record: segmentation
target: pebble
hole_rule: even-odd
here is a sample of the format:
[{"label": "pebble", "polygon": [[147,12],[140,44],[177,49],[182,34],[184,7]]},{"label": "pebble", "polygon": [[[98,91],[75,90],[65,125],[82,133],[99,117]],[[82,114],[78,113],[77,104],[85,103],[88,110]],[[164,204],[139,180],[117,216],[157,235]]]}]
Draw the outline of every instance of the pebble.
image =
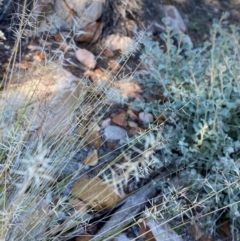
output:
[{"label": "pebble", "polygon": [[95,56],[89,51],[85,49],[80,49],[78,50],[77,50],[75,54],[77,59],[78,59],[79,63],[80,62],[86,67],[90,69],[94,69],[96,65],[96,63]]},{"label": "pebble", "polygon": [[117,126],[110,125],[108,126],[104,129],[104,135],[106,139],[113,140],[119,140],[124,138],[128,135],[127,134],[126,130],[122,128]]},{"label": "pebble", "polygon": [[153,122],[153,115],[149,113],[146,113],[142,112],[140,113],[139,114],[139,118],[141,121],[150,123]]},{"label": "pebble", "polygon": [[103,120],[101,124],[101,127],[104,128],[105,128],[109,125],[110,125],[111,122],[111,118],[106,118],[108,119]]}]

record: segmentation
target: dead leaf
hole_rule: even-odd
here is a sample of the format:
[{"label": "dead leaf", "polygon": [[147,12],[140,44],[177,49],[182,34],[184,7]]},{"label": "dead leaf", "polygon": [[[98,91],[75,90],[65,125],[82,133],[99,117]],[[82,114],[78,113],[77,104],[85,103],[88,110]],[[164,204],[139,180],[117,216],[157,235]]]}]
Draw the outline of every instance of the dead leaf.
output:
[{"label": "dead leaf", "polygon": [[227,238],[231,237],[231,223],[230,221],[223,218],[219,220],[220,223],[218,229],[217,227],[217,231],[222,237]]},{"label": "dead leaf", "polygon": [[84,176],[77,180],[74,184],[71,192],[73,196],[84,201],[85,203],[98,211],[104,211],[108,209],[112,208],[121,200],[114,190],[112,185],[106,183],[98,177],[91,178],[86,176]]},{"label": "dead leaf", "polygon": [[15,64],[15,67],[21,69],[25,70],[29,69],[29,65],[27,60],[22,59],[21,62]]},{"label": "dead leaf", "polygon": [[87,235],[81,235],[75,238],[74,241],[90,241],[92,239],[92,235],[91,235],[85,234]]},{"label": "dead leaf", "polygon": [[94,166],[98,163],[98,155],[97,150],[95,150],[83,160],[83,164],[85,165]]},{"label": "dead leaf", "polygon": [[87,144],[97,149],[97,148],[101,147],[103,143],[102,138],[99,131],[93,131],[89,136],[86,141]]}]

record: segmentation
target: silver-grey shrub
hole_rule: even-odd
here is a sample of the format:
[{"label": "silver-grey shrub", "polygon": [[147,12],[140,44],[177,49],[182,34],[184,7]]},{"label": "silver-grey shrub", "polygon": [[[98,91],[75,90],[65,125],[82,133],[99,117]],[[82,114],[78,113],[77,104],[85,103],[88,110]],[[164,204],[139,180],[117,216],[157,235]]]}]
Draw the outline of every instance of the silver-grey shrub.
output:
[{"label": "silver-grey shrub", "polygon": [[142,109],[153,114],[157,119],[160,115],[165,115],[164,133],[169,141],[168,146],[156,154],[160,162],[166,167],[170,167],[179,173],[182,182],[191,187],[187,194],[190,201],[196,201],[205,208],[203,214],[210,212],[218,213],[213,221],[210,214],[208,217],[209,224],[213,225],[222,214],[232,221],[232,232],[238,232],[236,228],[240,224],[240,117],[240,29],[235,26],[229,26],[224,16],[220,21],[215,20],[210,35],[209,41],[204,42],[201,47],[186,51],[186,46],[181,46],[181,39],[174,45],[171,31],[160,35],[165,44],[165,49],[157,43],[150,40],[146,40],[141,58],[147,71],[139,73],[135,76],[143,87],[146,95],[157,96],[161,93],[168,99],[165,103],[157,100],[152,102],[141,100],[132,102],[132,106],[136,109]]}]

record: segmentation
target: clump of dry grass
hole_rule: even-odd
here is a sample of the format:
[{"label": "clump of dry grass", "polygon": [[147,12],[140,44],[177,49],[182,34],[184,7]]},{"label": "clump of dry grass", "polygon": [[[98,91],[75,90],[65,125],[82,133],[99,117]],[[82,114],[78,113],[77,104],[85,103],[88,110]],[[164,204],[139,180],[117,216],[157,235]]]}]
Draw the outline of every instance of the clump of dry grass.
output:
[{"label": "clump of dry grass", "polygon": [[[4,90],[0,94],[0,108],[1,116],[0,137],[1,141],[0,150],[0,235],[0,240],[66,240],[84,233],[89,221],[93,216],[87,212],[74,210],[70,204],[70,186],[77,176],[85,167],[80,163],[74,165],[73,171],[63,178],[62,174],[66,167],[71,165],[74,155],[86,145],[86,141],[92,130],[87,128],[93,120],[100,121],[99,116],[104,116],[104,112],[110,107],[109,100],[115,101],[117,91],[111,92],[108,85],[100,88],[74,76],[63,68],[61,60],[64,53],[57,54],[50,59],[46,59],[42,62],[35,62],[29,71],[15,71],[16,55],[29,22],[34,29],[34,23],[30,21],[31,13],[26,14],[26,0],[23,3],[23,9],[19,29],[15,31],[16,40],[9,66],[8,74],[4,80],[5,84]],[[109,177],[105,179],[110,181]]]}]

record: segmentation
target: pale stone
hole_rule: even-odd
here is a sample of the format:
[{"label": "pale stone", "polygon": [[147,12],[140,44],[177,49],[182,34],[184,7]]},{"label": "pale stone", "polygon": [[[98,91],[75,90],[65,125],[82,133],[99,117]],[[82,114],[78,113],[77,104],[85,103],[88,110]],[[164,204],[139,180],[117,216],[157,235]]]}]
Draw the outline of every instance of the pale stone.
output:
[{"label": "pale stone", "polygon": [[120,127],[116,126],[108,125],[110,126],[107,126],[104,130],[104,134],[106,138],[106,139],[111,140],[117,140],[124,139],[127,135],[127,134],[126,130]]},{"label": "pale stone", "polygon": [[88,24],[93,22],[99,19],[101,16],[103,12],[103,6],[105,2],[105,0],[80,0],[82,1],[76,0],[65,0],[66,4],[68,5],[70,9],[76,13],[77,13],[78,20],[77,21],[77,25],[79,29],[82,29],[88,25]]},{"label": "pale stone", "polygon": [[119,82],[114,83],[114,87],[119,90],[123,98],[133,97],[136,98],[140,97],[139,93],[142,92],[141,88],[136,82],[132,81],[130,81],[122,79],[123,80],[117,81]]},{"label": "pale stone", "polygon": [[166,21],[165,24],[170,27],[174,30],[178,32],[180,32],[185,33],[187,29],[185,24],[180,14],[176,8],[174,6],[170,5],[166,5],[165,7],[164,5],[165,21]]},{"label": "pale stone", "polygon": [[165,20],[165,24],[175,32],[180,35],[183,35],[182,39],[182,43],[188,45],[187,49],[189,50],[193,48],[193,44],[190,37],[189,36],[185,34],[187,30],[187,28],[180,14],[177,9],[174,6],[170,5],[166,5],[168,6],[164,6]]},{"label": "pale stone", "polygon": [[[0,128],[0,139],[6,135],[14,126],[14,119],[17,111],[26,108],[25,117],[26,115],[25,122],[20,126],[24,129],[27,125],[30,131],[36,132],[40,135],[44,136],[51,133],[56,135],[61,134],[67,134],[74,130],[75,122],[71,111],[75,105],[77,105],[83,96],[82,91],[85,85],[81,80],[74,76],[72,74],[56,64],[48,64],[41,67],[38,64],[36,69],[31,69],[31,77],[27,78],[26,75],[17,76],[22,73],[17,73],[16,77],[16,81],[18,81],[18,89],[14,84],[14,76],[6,91],[1,92],[0,99],[0,112],[2,119],[3,129]],[[6,100],[8,109],[5,111],[5,106]]]},{"label": "pale stone", "polygon": [[132,121],[128,121],[128,123],[129,127],[133,127],[134,128],[138,127],[137,123],[136,123]]},{"label": "pale stone", "polygon": [[139,114],[139,118],[141,121],[150,123],[153,122],[153,115],[149,113],[146,113],[142,112],[140,113]]},{"label": "pale stone", "polygon": [[[32,14],[30,22],[40,21],[40,25],[31,34],[43,32],[48,31],[52,34],[56,33],[59,29],[64,30],[70,30],[75,33],[85,28],[89,24],[94,22],[100,18],[103,12],[103,7],[106,0],[84,0],[78,1],[80,0],[38,0],[33,8]],[[38,18],[42,15],[46,15],[46,17],[42,20]],[[45,6],[47,9],[47,13],[44,13]]]},{"label": "pale stone", "polygon": [[67,1],[60,0],[56,0],[54,6],[54,10],[61,19],[64,20],[65,24],[64,29],[66,25],[70,28],[73,26],[74,20],[74,16],[72,10],[66,2]]},{"label": "pale stone", "polygon": [[123,53],[127,53],[132,50],[133,44],[134,46],[134,41],[129,37],[123,36],[117,35],[119,34],[112,34],[108,36],[107,36],[105,40],[103,41],[103,45],[105,49],[110,49],[112,51],[121,51]]},{"label": "pale stone", "polygon": [[94,69],[96,65],[96,63],[95,56],[89,51],[85,49],[80,49],[78,50],[77,50],[75,54],[77,59],[78,59],[79,63],[80,62],[86,67],[90,69]]},{"label": "pale stone", "polygon": [[103,129],[104,128],[106,128],[109,124],[110,126],[111,120],[111,118],[106,118],[108,119],[103,120],[101,125]]}]

